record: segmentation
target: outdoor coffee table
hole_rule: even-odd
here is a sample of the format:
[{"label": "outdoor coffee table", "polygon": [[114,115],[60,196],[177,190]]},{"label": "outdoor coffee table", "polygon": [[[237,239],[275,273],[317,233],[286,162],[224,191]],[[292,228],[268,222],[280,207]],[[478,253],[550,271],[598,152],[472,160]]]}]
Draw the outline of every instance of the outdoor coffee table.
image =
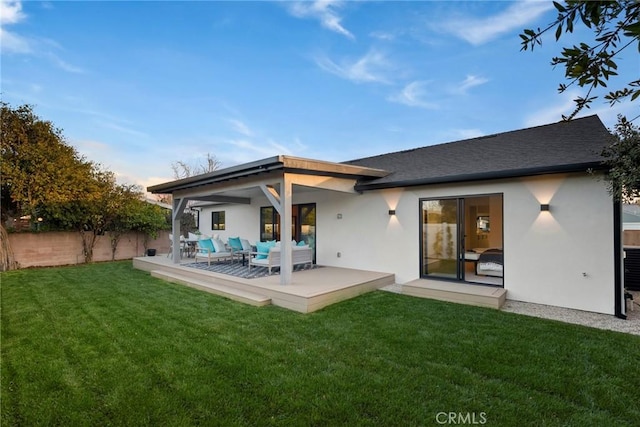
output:
[{"label": "outdoor coffee table", "polygon": [[249,255],[250,250],[242,250],[240,251],[234,251],[234,254],[238,255],[242,255],[242,266],[244,266],[246,261],[246,256]]}]

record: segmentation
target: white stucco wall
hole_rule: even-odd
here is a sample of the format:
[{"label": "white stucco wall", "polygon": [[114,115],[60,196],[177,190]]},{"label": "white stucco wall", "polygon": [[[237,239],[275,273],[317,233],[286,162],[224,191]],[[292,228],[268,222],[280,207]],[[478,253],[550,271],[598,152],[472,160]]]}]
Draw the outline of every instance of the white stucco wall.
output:
[{"label": "white stucco wall", "polygon": [[[399,284],[419,278],[419,244],[420,198],[467,196],[499,193],[503,194],[504,224],[504,253],[505,261],[504,284],[509,299],[614,314],[613,206],[603,182],[588,174],[543,176],[531,178],[370,192],[356,196],[331,194],[318,208],[318,263],[329,265],[393,272]],[[540,212],[542,203],[551,205],[551,212]],[[388,216],[388,210],[396,209],[396,216]],[[342,213],[342,219],[337,219],[337,213]]]},{"label": "white stucco wall", "polygon": [[[316,203],[317,215],[316,255],[318,264],[395,273],[398,284],[420,278],[419,246],[420,198],[503,194],[504,228],[504,285],[509,299],[614,314],[613,206],[603,182],[587,174],[568,175],[553,175],[509,180],[374,191],[361,194],[350,194],[323,190],[294,194],[293,203]],[[227,229],[219,234],[224,238],[240,235],[254,242],[259,238],[259,207],[268,205],[266,198],[257,198],[249,205],[225,205]],[[211,209],[203,209],[200,219],[201,231],[210,235]],[[542,203],[551,205],[551,212],[539,212]],[[396,209],[396,216],[389,216],[388,209]]]},{"label": "white stucco wall", "polygon": [[[505,203],[505,246],[510,248],[509,252],[505,249],[505,287],[508,291],[508,298],[512,299],[614,314],[614,285],[613,204],[603,183],[591,177],[577,177],[530,179],[526,184],[526,191],[515,191],[510,194],[509,203]],[[529,206],[538,202],[550,204],[550,212],[531,212]]]},{"label": "white stucco wall", "polygon": [[[229,204],[222,204],[200,208],[199,225],[199,229],[202,234],[212,236],[217,234],[225,243],[231,237],[239,237],[248,239],[252,244],[259,240],[260,205],[253,203],[251,205]],[[215,211],[225,211],[225,230],[212,230],[211,223],[211,213]]]}]

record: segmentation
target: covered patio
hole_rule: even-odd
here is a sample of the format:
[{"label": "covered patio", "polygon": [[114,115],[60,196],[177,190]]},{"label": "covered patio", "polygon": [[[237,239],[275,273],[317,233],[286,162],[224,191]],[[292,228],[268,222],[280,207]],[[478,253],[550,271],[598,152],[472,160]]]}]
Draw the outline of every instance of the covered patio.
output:
[{"label": "covered patio", "polygon": [[185,259],[177,263],[163,255],[159,256],[134,258],[133,263],[134,267],[151,273],[151,275],[173,283],[177,283],[255,306],[263,306],[271,304],[302,313],[309,313],[338,302],[394,284],[395,278],[393,274],[333,267],[326,267],[307,269],[290,274],[290,281],[288,287],[281,284],[281,274],[248,279],[192,267],[193,259]]},{"label": "covered patio", "polygon": [[[355,185],[359,182],[386,176],[389,172],[379,169],[279,155],[261,160],[149,187],[148,191],[157,194],[171,194],[173,201],[172,232],[172,249],[170,258],[163,256],[134,258],[134,267],[151,272],[153,276],[258,306],[272,304],[305,313],[315,311],[325,306],[395,283],[395,274],[324,266],[295,272],[292,257],[292,218],[293,206],[297,198],[329,191],[356,195]],[[255,218],[259,218],[258,206],[269,205],[279,214],[280,248],[280,265],[276,274],[260,277],[249,278],[202,266],[194,268],[193,259],[182,259],[180,255],[180,219],[190,202],[207,203],[219,205],[243,205],[255,210]],[[245,225],[236,225],[233,231],[226,230],[227,234],[238,236],[246,233],[248,219],[243,219]],[[248,235],[252,242],[260,241],[260,235]],[[323,236],[323,230],[316,230],[318,236]],[[311,245],[315,252],[318,247]]]},{"label": "covered patio", "polygon": [[155,194],[171,194],[173,201],[172,232],[172,259],[175,264],[180,263],[180,219],[190,201],[224,204],[250,205],[255,198],[265,198],[277,212],[280,218],[279,228],[281,233],[280,243],[281,259],[279,280],[281,285],[292,285],[292,205],[296,194],[311,191],[333,191],[345,193],[356,194],[355,186],[359,182],[386,176],[389,172],[379,169],[279,155],[261,160],[149,187],[148,191]]}]

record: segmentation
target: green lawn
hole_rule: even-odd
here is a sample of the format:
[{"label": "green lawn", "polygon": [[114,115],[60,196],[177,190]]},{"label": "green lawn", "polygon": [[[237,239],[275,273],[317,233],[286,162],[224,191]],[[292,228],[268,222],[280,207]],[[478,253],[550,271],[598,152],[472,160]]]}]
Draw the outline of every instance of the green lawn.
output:
[{"label": "green lawn", "polygon": [[459,421],[511,426],[540,425],[609,426],[640,425],[640,337],[532,318],[488,309],[444,303],[378,291],[306,315],[274,307],[256,308],[160,280],[132,268],[130,261],[81,266],[16,271],[1,274],[2,425],[94,425],[179,425],[282,425],[286,426],[437,425],[452,411]]}]

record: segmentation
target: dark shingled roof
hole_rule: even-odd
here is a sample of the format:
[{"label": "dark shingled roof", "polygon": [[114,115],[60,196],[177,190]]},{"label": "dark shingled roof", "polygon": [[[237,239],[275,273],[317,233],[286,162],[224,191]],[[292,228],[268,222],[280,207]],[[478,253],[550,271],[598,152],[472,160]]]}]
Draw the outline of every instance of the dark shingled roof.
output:
[{"label": "dark shingled roof", "polygon": [[428,184],[514,177],[552,173],[585,171],[590,168],[598,169],[603,167],[600,153],[612,136],[596,115],[577,119],[476,138],[402,151],[345,162],[347,164],[387,170],[392,173],[384,177],[360,182],[356,187],[358,191],[386,188]]}]

